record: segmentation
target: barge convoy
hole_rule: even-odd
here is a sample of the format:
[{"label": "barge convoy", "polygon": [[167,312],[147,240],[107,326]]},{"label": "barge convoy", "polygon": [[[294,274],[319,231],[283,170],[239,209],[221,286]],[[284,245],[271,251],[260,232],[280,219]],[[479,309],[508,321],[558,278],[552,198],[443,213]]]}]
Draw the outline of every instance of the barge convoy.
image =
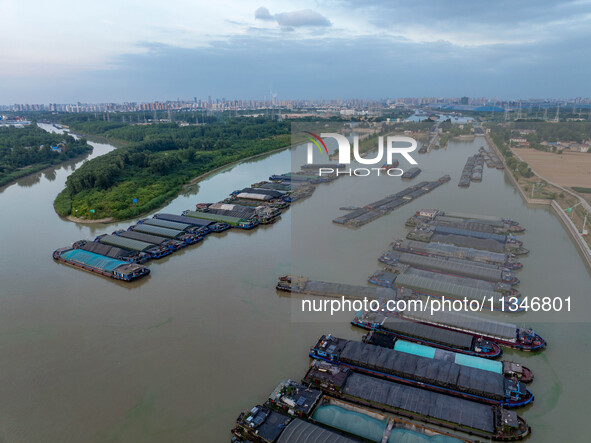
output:
[{"label": "barge convoy", "polygon": [[354,208],[347,214],[333,219],[333,223],[355,227],[360,227],[376,219],[388,214],[392,211],[432,191],[450,180],[450,176],[446,175],[433,182],[424,181],[408,187],[403,190],[377,201],[368,204],[361,208]]},{"label": "barge convoy", "polygon": [[[334,337],[329,334],[322,336],[311,350],[310,357],[347,367],[355,371],[445,394],[487,404],[499,405],[510,408],[523,406],[533,401],[533,396],[522,382],[507,378],[504,375],[472,366],[461,359],[449,361],[435,351],[426,356],[421,350],[407,349],[411,352],[403,352],[354,341]],[[485,362],[492,362],[488,360],[480,359]]]},{"label": "barge convoy", "polygon": [[222,232],[232,227],[242,229],[252,229],[261,224],[274,223],[291,202],[310,196],[315,188],[316,184],[332,181],[338,177],[335,173],[320,177],[309,175],[306,171],[269,177],[271,181],[260,182],[232,193],[228,199],[217,203],[199,203],[195,211],[187,210],[180,215],[165,213],[156,214],[151,218],[142,219],[127,229],[118,230],[110,234],[99,234],[93,241],[81,240],[74,242],[71,247],[56,249],[51,256],[57,261],[66,263],[72,266],[123,281],[130,281],[149,274],[149,269],[140,265],[149,260],[163,258],[180,249],[201,241],[209,234]]}]

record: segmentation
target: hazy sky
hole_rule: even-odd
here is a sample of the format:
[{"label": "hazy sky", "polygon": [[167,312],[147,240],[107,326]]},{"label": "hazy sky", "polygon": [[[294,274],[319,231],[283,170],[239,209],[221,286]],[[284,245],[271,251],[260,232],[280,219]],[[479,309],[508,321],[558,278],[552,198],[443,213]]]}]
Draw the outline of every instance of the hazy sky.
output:
[{"label": "hazy sky", "polygon": [[281,98],[372,98],[406,96],[481,96],[510,98],[591,96],[591,1],[496,1],[464,0],[302,1],[129,0],[73,1],[69,0],[33,1],[0,0],[0,103],[144,101],[199,97],[262,98],[271,92]]}]

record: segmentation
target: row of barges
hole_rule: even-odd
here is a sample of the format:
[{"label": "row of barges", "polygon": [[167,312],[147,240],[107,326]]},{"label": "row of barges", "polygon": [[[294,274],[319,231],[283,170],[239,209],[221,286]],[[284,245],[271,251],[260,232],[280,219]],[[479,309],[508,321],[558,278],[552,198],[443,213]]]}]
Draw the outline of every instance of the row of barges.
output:
[{"label": "row of barges", "polygon": [[292,202],[311,195],[316,185],[337,179],[337,174],[311,175],[309,165],[305,171],[271,176],[268,181],[260,182],[231,193],[229,198],[217,203],[201,203],[196,205],[196,210],[186,210],[181,215],[164,213],[159,213],[150,218],[146,218],[127,228],[99,235],[93,241],[81,240],[74,242],[72,246],[55,250],[52,255],[55,260],[100,275],[123,281],[131,281],[150,274],[150,269],[142,265],[149,260],[163,258],[182,248],[202,241],[208,234],[222,232],[230,228],[252,229],[261,224],[274,223]]},{"label": "row of barges", "polygon": [[450,176],[446,175],[433,182],[424,181],[408,187],[403,190],[377,201],[368,204],[363,207],[351,209],[349,213],[333,219],[333,223],[354,227],[359,227],[371,222],[416,199],[432,191],[450,180]]},{"label": "row of barges", "polygon": [[481,182],[483,177],[483,173],[484,159],[480,153],[473,156],[469,157],[462,171],[458,185],[460,187],[469,187],[471,182]]},{"label": "row of barges", "polygon": [[[523,264],[509,251],[498,252],[438,242],[428,243],[400,239],[379,260],[389,267],[379,273],[375,288],[314,281],[304,277],[284,276],[279,279],[276,289],[306,295],[379,300],[380,308],[375,311],[360,311],[353,317],[352,324],[367,331],[360,342],[324,334],[310,350],[312,365],[299,387],[308,391],[318,389],[324,396],[320,404],[326,406],[325,411],[297,416],[336,432],[334,438],[359,438],[363,441],[392,441],[382,427],[373,428],[367,418],[387,414],[433,436],[445,429],[458,434],[445,437],[468,441],[484,439],[507,441],[523,439],[532,432],[526,421],[510,409],[532,404],[534,396],[526,386],[535,377],[530,369],[515,361],[495,361],[508,348],[524,351],[541,351],[547,343],[532,329],[482,316],[453,311],[421,309],[409,302],[403,310],[389,311],[387,300],[414,300],[427,294],[427,283],[438,284],[439,295],[481,298],[485,296],[519,295],[514,286],[520,282],[515,273]],[[507,226],[520,226],[514,221],[470,214],[447,213],[454,223],[478,223],[508,230]],[[297,395],[278,408],[272,396],[265,406],[291,415]],[[359,411],[366,416],[362,418],[354,413]]]},{"label": "row of barges", "polygon": [[505,168],[502,162],[499,158],[493,151],[485,149],[483,145],[479,149],[480,154],[489,168],[495,168],[501,170]]},{"label": "row of barges", "polygon": [[233,430],[233,441],[276,443],[308,441],[339,442],[396,442],[400,441],[471,442],[483,438],[499,441],[514,441],[527,437],[531,431],[525,420],[509,409],[529,403],[534,398],[522,382],[505,373],[513,368],[497,362],[417,345],[400,340],[398,349],[378,344],[340,339],[329,334],[321,337],[310,351],[312,362],[301,383],[290,380],[281,382],[262,405],[258,405],[241,413]]}]

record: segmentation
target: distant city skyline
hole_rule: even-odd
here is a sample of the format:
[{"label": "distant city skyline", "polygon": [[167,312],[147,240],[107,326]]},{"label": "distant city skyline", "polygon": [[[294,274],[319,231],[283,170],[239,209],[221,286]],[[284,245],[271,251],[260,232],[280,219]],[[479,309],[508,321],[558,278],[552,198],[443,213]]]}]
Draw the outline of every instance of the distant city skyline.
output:
[{"label": "distant city skyline", "polygon": [[591,33],[591,1],[498,1],[494,2],[460,0],[452,2],[377,0],[360,2],[350,0],[257,2],[246,0],[231,4],[186,0],[127,2],[77,2],[65,0],[50,3],[33,0],[25,8],[16,2],[0,2],[0,103],[87,103],[168,101],[178,97],[234,97],[238,99],[268,99],[274,95],[285,100],[303,98],[369,98],[422,96],[433,97],[497,97],[502,100],[536,97],[569,98],[590,96],[591,55],[588,43]]}]

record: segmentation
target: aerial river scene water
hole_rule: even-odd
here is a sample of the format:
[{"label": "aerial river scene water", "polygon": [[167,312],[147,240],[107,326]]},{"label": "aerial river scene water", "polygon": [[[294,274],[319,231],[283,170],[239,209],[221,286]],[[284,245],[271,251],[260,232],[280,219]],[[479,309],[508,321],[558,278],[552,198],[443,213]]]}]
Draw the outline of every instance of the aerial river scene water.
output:
[{"label": "aerial river scene water", "polygon": [[[318,186],[312,197],[294,203],[276,223],[247,231],[236,229],[209,236],[204,241],[150,264],[151,275],[132,283],[118,282],[54,262],[51,251],[81,239],[94,239],[97,235],[127,228],[132,221],[107,224],[77,224],[58,217],[51,204],[68,176],[84,159],[26,177],[0,190],[1,261],[0,332],[0,369],[4,382],[0,388],[3,441],[228,441],[237,413],[263,401],[282,379],[301,380],[309,365],[308,350],[323,333],[358,340],[363,333],[349,324],[353,313],[297,315],[302,297],[275,291],[278,275],[304,275],[312,279],[366,285],[368,276],[378,268],[377,258],[396,239],[406,236],[405,220],[421,208],[507,216],[519,221],[527,230],[520,237],[531,253],[521,259],[525,267],[518,273],[522,295],[572,297],[572,313],[487,314],[524,326],[532,326],[548,343],[547,350],[534,354],[505,349],[504,358],[520,362],[533,370],[536,378],[530,387],[536,402],[518,411],[534,429],[535,442],[566,441],[586,441],[588,437],[583,423],[587,416],[591,382],[585,371],[591,364],[588,340],[591,328],[584,313],[591,309],[591,278],[569,236],[555,215],[544,207],[527,206],[501,170],[485,169],[483,181],[464,189],[456,187],[464,161],[485,144],[483,137],[468,141],[450,141],[447,147],[416,157],[423,172],[416,180],[434,180],[447,173],[453,179],[430,193],[361,228],[353,229],[333,224],[331,220],[343,214],[340,206],[360,206],[404,189],[409,184],[396,177],[345,177]],[[235,190],[300,167],[305,161],[305,146],[299,146],[222,169],[173,200],[161,212],[180,213],[198,203],[221,201]],[[109,152],[114,146],[92,142],[92,158]]]}]

